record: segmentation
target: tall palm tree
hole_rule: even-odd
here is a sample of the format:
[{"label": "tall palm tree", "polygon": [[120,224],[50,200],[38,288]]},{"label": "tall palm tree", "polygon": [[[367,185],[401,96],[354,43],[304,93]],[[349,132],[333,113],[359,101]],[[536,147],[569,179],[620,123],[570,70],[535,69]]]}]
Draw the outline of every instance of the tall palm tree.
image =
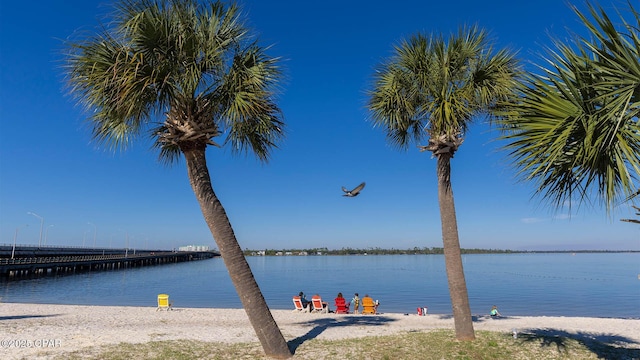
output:
[{"label": "tall palm tree", "polygon": [[[640,170],[640,16],[629,2],[630,11],[620,14],[620,26],[616,26],[603,9],[588,5],[590,17],[574,7],[575,12],[585,26],[588,37],[574,37],[574,42],[566,43],[556,40],[545,61],[546,66],[539,66],[539,74],[529,74],[518,97],[501,123],[507,150],[522,179],[534,182],[537,186],[537,193],[557,208],[576,200],[579,205],[586,200],[596,198],[609,212],[625,197],[629,200],[638,195],[638,184]],[[627,20],[623,14],[632,19]]]},{"label": "tall palm tree", "polygon": [[513,53],[505,50],[495,51],[484,30],[475,26],[461,28],[458,33],[446,38],[440,35],[427,36],[422,34],[415,35],[395,47],[394,55],[380,66],[374,76],[373,89],[369,91],[369,107],[374,125],[385,129],[389,142],[404,149],[413,141],[418,142],[428,137],[428,145],[418,147],[422,151],[430,151],[437,160],[438,193],[446,267],[455,325],[456,337],[461,340],[471,340],[475,339],[461,255],[451,178],[451,160],[463,141],[469,125],[478,115],[491,113],[496,102],[510,95],[517,81],[518,63]]},{"label": "tall palm tree", "polygon": [[[71,44],[68,59],[67,70],[71,91],[91,113],[89,120],[96,141],[118,148],[126,147],[136,136],[149,135],[153,139],[161,160],[170,163],[184,156],[191,185],[245,310],[267,355],[279,358],[291,358],[291,352],[270,311],[239,245],[223,206],[213,190],[205,156],[207,147],[229,145],[234,153],[252,152],[261,160],[267,161],[271,150],[283,136],[281,113],[273,98],[281,74],[277,64],[279,59],[267,56],[264,49],[250,39],[248,31],[241,22],[239,9],[234,3],[226,7],[219,1],[205,4],[195,0],[124,0],[118,5],[111,26],[91,37]],[[221,144],[213,140],[222,137]]]}]

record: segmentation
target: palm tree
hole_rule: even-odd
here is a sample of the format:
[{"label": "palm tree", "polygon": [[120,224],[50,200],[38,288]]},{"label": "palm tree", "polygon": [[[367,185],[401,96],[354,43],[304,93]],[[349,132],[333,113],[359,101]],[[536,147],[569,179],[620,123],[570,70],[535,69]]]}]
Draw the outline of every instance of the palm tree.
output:
[{"label": "palm tree", "polygon": [[495,52],[484,30],[475,26],[461,28],[457,35],[451,35],[447,40],[442,36],[426,36],[418,33],[395,47],[394,55],[380,66],[374,76],[374,87],[369,92],[370,99],[368,105],[374,125],[385,129],[389,142],[401,148],[407,148],[411,141],[418,142],[428,137],[428,145],[419,147],[421,151],[430,151],[437,161],[438,192],[446,268],[455,323],[456,337],[460,340],[473,340],[475,337],[462,263],[451,179],[451,160],[463,141],[468,128],[477,115],[490,114],[497,101],[509,96],[516,83],[519,70],[515,55],[505,50]]},{"label": "palm tree", "polygon": [[501,123],[507,150],[522,179],[535,182],[536,192],[556,208],[576,200],[578,204],[594,197],[610,212],[624,196],[629,200],[636,196],[640,171],[640,124],[638,118],[640,111],[640,16],[629,3],[630,11],[623,13],[635,19],[629,23],[620,12],[621,25],[619,30],[604,11],[589,4],[588,9],[592,19],[574,7],[575,12],[584,24],[589,37],[578,37],[570,44],[554,41],[555,49],[550,51],[545,66],[539,66],[540,74],[529,74],[520,94]]},{"label": "palm tree", "polygon": [[[68,59],[67,70],[71,91],[91,113],[89,120],[95,140],[115,148],[125,148],[134,138],[143,134],[151,136],[161,160],[171,164],[184,155],[191,185],[245,310],[267,355],[279,358],[292,357],[291,352],[269,309],[238,243],[228,217],[212,186],[205,156],[207,147],[229,145],[234,153],[253,152],[260,160],[267,161],[271,150],[283,136],[283,124],[280,111],[273,99],[275,88],[281,76],[277,58],[269,57],[255,41],[250,41],[249,32],[241,22],[239,9],[234,3],[226,7],[220,2],[202,4],[196,0],[124,0],[117,7],[111,27],[87,38],[71,44]],[[223,136],[221,144],[213,140]]]}]

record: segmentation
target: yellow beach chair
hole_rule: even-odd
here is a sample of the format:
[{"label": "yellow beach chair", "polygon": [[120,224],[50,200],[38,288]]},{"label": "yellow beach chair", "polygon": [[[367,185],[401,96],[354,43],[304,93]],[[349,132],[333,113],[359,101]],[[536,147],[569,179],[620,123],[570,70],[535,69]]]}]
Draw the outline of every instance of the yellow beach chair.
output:
[{"label": "yellow beach chair", "polygon": [[171,310],[171,304],[169,301],[169,295],[167,294],[159,294],[157,297],[157,301],[158,305],[157,310],[163,309],[170,310]]},{"label": "yellow beach chair", "polygon": [[378,305],[374,302],[372,298],[367,295],[364,295],[366,296],[362,299],[362,303],[363,309],[362,314],[377,314],[377,309]]}]

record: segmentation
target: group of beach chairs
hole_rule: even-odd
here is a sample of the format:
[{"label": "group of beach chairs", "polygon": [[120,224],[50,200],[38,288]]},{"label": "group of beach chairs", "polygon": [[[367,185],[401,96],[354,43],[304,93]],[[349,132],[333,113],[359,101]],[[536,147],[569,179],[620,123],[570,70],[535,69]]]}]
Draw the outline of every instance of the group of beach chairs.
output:
[{"label": "group of beach chairs", "polygon": [[[323,301],[319,295],[314,295],[310,301],[306,301],[302,296],[293,296],[294,312],[315,313],[327,313],[332,312],[327,302]],[[377,314],[377,310],[378,304],[370,297],[366,296],[361,299],[362,303],[362,314]],[[350,314],[350,307],[351,303],[347,301],[344,297],[337,297],[334,301],[335,309],[334,313],[339,314]]]}]

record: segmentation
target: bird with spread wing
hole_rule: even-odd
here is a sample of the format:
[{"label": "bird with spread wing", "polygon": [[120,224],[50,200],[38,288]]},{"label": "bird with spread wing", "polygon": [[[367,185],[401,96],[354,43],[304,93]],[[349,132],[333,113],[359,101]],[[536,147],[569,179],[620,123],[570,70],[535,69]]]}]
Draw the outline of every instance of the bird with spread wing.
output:
[{"label": "bird with spread wing", "polygon": [[360,192],[365,186],[365,182],[362,182],[361,184],[356,187],[352,190],[349,190],[344,187],[343,185],[342,190],[345,194],[343,196],[349,197],[353,197],[357,196]]}]

